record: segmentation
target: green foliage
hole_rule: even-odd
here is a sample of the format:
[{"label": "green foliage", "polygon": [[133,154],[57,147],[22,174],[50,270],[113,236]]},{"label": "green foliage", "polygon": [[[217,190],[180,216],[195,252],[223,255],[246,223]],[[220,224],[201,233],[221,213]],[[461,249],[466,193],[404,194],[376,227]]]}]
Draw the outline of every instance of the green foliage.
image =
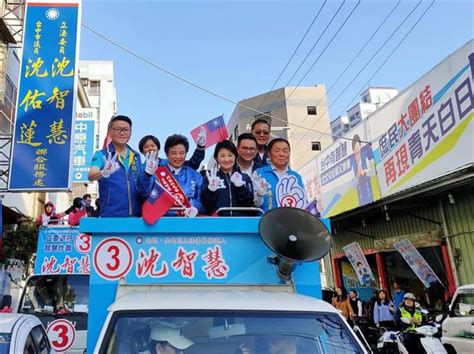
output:
[{"label": "green foliage", "polygon": [[1,259],[4,265],[9,258],[19,259],[23,261],[25,265],[29,265],[35,252],[36,252],[38,236],[38,230],[32,221],[26,220],[19,223],[17,227],[5,231],[3,238]]}]

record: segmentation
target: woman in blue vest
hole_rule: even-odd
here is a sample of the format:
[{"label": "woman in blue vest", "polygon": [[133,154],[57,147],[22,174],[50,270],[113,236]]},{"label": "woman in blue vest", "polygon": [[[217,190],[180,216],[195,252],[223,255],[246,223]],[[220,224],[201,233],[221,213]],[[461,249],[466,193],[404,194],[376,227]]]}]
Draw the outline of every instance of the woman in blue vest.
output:
[{"label": "woman in blue vest", "polygon": [[281,138],[274,138],[268,145],[268,155],[272,164],[257,169],[252,176],[254,182],[256,194],[255,195],[256,204],[265,211],[279,207],[295,207],[303,209],[307,206],[307,201],[303,181],[300,175],[289,167],[289,163],[291,150],[289,142],[285,139]]},{"label": "woman in blue vest", "polygon": [[[254,207],[253,187],[252,182],[249,176],[238,172],[236,161],[237,155],[237,150],[234,144],[228,140],[224,140],[216,145],[214,156],[218,166],[211,170],[207,171],[203,184],[202,191],[202,203],[206,208],[208,213],[212,215],[219,209],[225,207]],[[220,214],[222,216],[240,216],[249,215],[246,212],[232,211],[227,211]]]},{"label": "woman in blue vest", "polygon": [[[179,184],[190,203],[191,207],[186,209],[185,212],[186,216],[192,217],[205,212],[204,207],[201,202],[201,198],[202,176],[194,169],[186,165],[186,155],[189,149],[189,143],[187,138],[182,135],[175,134],[168,137],[165,143],[164,149],[167,157],[166,167],[173,175],[176,180]],[[169,215],[175,215],[174,211],[166,214]]]}]

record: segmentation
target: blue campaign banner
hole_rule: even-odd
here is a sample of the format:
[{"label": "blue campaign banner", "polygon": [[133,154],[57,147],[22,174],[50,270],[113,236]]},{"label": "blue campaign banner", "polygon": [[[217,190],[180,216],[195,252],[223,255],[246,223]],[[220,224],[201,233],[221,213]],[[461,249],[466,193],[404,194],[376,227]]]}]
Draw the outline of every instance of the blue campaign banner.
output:
[{"label": "blue campaign banner", "polygon": [[70,186],[70,164],[76,88],[75,84],[77,68],[80,6],[78,1],[36,1],[26,3],[23,48],[20,73],[15,127],[13,139],[9,184],[9,190],[68,190]]},{"label": "blue campaign banner", "polygon": [[88,182],[88,172],[94,151],[95,127],[95,120],[76,119],[74,126],[73,151],[73,159],[72,163],[73,175],[72,182]]},{"label": "blue campaign banner", "polygon": [[[80,231],[91,235],[91,256],[88,331],[88,348],[94,348],[99,334],[107,315],[107,308],[113,303],[119,284],[128,285],[174,285],[193,284],[208,285],[210,290],[214,285],[281,285],[284,290],[287,286],[277,275],[277,266],[268,261],[268,256],[276,255],[263,243],[258,233],[259,218],[233,218],[219,217],[177,218],[163,217],[154,225],[146,225],[142,218],[81,218]],[[321,288],[319,266],[318,262],[298,264],[293,275],[293,285],[297,293],[321,298]]]},{"label": "blue campaign banner", "polygon": [[53,227],[49,226],[40,228],[39,232],[34,274],[90,274],[90,258],[91,240],[90,235],[80,233],[78,227],[60,226]]}]

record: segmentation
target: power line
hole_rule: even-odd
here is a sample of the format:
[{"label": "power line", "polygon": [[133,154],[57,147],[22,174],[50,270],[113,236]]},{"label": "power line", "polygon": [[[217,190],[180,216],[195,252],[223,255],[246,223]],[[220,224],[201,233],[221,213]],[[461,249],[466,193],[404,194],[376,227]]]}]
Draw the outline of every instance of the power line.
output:
[{"label": "power line", "polygon": [[[348,21],[352,15],[358,7],[360,5],[361,1],[359,0],[357,3],[335,33],[334,34],[326,46],[321,52],[319,55],[306,72],[297,84],[286,98],[288,100],[296,90],[309,73],[311,72],[315,65],[319,60],[325,52],[326,50]],[[303,120],[302,125],[304,123],[307,117],[306,116]]]},{"label": "power line", "polygon": [[[351,100],[346,108],[346,109],[349,107],[353,100],[357,98],[360,94],[360,93],[364,88],[365,87],[370,84],[370,82],[379,72],[392,56],[394,53],[400,46],[408,36],[418,24],[424,17],[434,4],[436,0],[432,0],[430,4],[424,11],[421,15],[408,31],[395,47],[390,53],[384,61],[377,69],[369,79],[362,87],[358,94],[355,95]],[[307,154],[306,152],[297,162],[297,163],[303,159]],[[344,139],[345,140],[352,140],[344,137],[339,137]],[[320,134],[320,136],[318,138],[322,136]]]},{"label": "power line", "polygon": [[[82,26],[101,38],[126,52],[140,60],[146,63],[170,76],[191,86],[209,94],[216,97],[233,104],[247,109],[256,113],[285,123],[302,129],[309,130],[322,135],[333,136],[332,134],[308,128],[295,123],[291,123],[282,119],[260,111],[256,109],[231,99],[206,88],[195,83],[157,64],[111,39],[95,30],[86,24],[82,22]],[[352,139],[347,138],[348,141]]]},{"label": "power line", "polygon": [[[391,16],[401,3],[401,0],[399,0],[376,29],[354,57],[346,66],[342,72],[329,88],[326,92],[326,98],[329,94],[341,78],[360,55],[370,42],[375,36]],[[322,99],[320,99],[316,103],[316,107],[321,103]],[[307,118],[306,116],[300,124],[304,124]],[[294,146],[298,145],[302,140],[301,138]],[[315,121],[318,122],[320,117]]]},{"label": "power line", "polygon": [[270,89],[265,96],[262,102],[257,109],[260,110],[261,108],[264,104],[269,95],[269,93],[273,90],[280,79],[292,60],[311,29],[325,6],[328,0],[324,0],[323,4],[322,5],[313,19],[310,25],[301,39],[284,67]]},{"label": "power line", "polygon": [[344,0],[339,7],[336,12],[332,17],[328,24],[326,26],[323,31],[314,44],[303,60],[298,67],[294,73],[290,78],[285,85],[286,86],[290,85],[289,84],[297,74],[306,61],[312,53],[315,48],[330,26],[342,8],[345,3],[346,0]]},{"label": "power line", "polygon": [[[412,15],[415,11],[421,4],[423,0],[420,0],[417,4],[408,14],[389,36],[375,52],[367,62],[363,66],[358,72],[326,109],[315,121],[312,125],[310,129],[313,129],[322,118],[327,116],[331,107],[337,102],[352,84],[367,67],[372,61],[389,42],[393,37],[402,27],[405,23]],[[302,137],[298,140],[294,146],[295,147],[301,143],[307,135],[307,130]]]},{"label": "power line", "polygon": [[[362,0],[358,0],[357,4],[353,8],[343,21],[319,55],[304,75],[302,79],[297,84],[286,98],[287,101],[296,90],[304,79],[314,67],[315,65],[326,51],[346,24],[360,4]],[[328,24],[323,32],[311,49],[295,72],[292,76],[288,81],[285,86],[288,86],[291,81],[296,75],[316,46],[319,41],[322,37],[329,26],[335,18],[341,9],[345,2],[345,0],[340,6],[331,20]],[[281,94],[277,96],[276,101],[280,98]],[[281,119],[277,120],[283,121],[288,124],[290,123]],[[309,128],[302,128],[306,130]]]}]

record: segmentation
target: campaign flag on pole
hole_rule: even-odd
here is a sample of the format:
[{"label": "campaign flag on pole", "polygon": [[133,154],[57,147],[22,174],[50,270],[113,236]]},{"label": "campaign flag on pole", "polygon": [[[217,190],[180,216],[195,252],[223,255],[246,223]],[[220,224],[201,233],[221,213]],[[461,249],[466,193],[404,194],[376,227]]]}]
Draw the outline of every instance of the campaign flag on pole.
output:
[{"label": "campaign flag on pole", "polygon": [[375,279],[371,269],[366,259],[358,242],[354,242],[350,244],[343,247],[344,252],[350,262],[356,273],[360,283],[366,286],[375,281]]},{"label": "campaign flag on pole", "polygon": [[211,120],[204,124],[197,127],[191,131],[191,135],[194,141],[197,143],[197,138],[202,127],[205,129],[207,134],[206,139],[206,148],[216,144],[221,141],[227,139],[228,135],[223,116],[222,115]]},{"label": "campaign flag on pole", "polygon": [[143,205],[142,210],[143,217],[144,221],[148,224],[154,224],[174,205],[175,201],[174,197],[168,192],[156,181],[154,181],[154,184],[149,196]]},{"label": "campaign flag on pole", "polygon": [[81,0],[36,0],[26,2],[21,63],[16,110],[16,120],[12,143],[12,152],[10,162],[9,190],[22,191],[50,191],[69,190],[72,177],[71,159],[72,155],[76,98],[77,92],[79,49],[79,37],[81,6]]},{"label": "campaign flag on pole", "polygon": [[394,246],[402,256],[423,284],[425,288],[429,288],[431,284],[438,282],[442,284],[436,274],[429,265],[419,252],[409,240],[404,239],[394,244]]}]

